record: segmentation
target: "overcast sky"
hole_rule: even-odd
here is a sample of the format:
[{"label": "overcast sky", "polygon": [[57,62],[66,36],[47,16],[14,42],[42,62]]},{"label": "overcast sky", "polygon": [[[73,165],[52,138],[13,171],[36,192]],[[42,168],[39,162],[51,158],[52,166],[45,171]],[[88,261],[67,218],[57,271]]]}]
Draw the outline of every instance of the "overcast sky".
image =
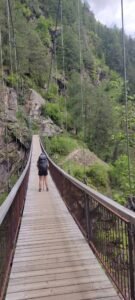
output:
[{"label": "overcast sky", "polygon": [[[94,12],[96,17],[100,22],[109,26],[112,26],[116,24],[119,27],[121,27],[121,10],[120,8],[121,0],[88,0],[89,3],[92,11]],[[126,33],[134,36],[135,38],[135,0],[123,0],[124,6],[124,13],[125,25],[125,29]]]}]

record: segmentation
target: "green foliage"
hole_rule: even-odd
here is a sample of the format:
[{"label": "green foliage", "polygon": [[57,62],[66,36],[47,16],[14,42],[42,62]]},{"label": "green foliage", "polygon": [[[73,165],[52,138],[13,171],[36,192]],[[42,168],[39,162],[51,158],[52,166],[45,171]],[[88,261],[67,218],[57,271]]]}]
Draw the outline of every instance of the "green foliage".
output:
[{"label": "green foliage", "polygon": [[109,183],[108,168],[105,166],[100,164],[96,164],[92,166],[87,169],[86,173],[87,177],[90,177],[93,184],[93,185],[97,187],[102,186],[107,188]]},{"label": "green foliage", "polygon": [[17,119],[23,120],[24,118],[24,114],[22,110],[18,110],[16,114]]},{"label": "green foliage", "polygon": [[[65,70],[69,72],[70,72],[73,70],[79,70],[80,59],[79,52],[79,42],[78,37],[72,30],[72,28],[68,27],[66,27],[64,34],[64,47],[65,65]],[[59,66],[62,70],[63,62],[63,53],[61,45],[61,36],[58,40],[58,52],[57,50],[58,56],[58,60]]]},{"label": "green foliage", "polygon": [[78,143],[76,143],[78,142],[69,136],[67,135],[62,135],[60,136],[56,136],[52,138],[51,137],[51,141],[49,145],[48,146],[50,154],[53,155],[57,154],[62,156],[66,156],[67,155],[76,148],[77,148]]},{"label": "green foliage", "polygon": [[60,108],[58,103],[47,103],[44,107],[44,116],[49,116],[57,125],[61,125],[61,120],[62,114],[61,116]]},{"label": "green foliage", "polygon": [[[26,88],[32,88],[41,91],[48,103],[42,107],[41,115],[51,117],[54,122],[63,128],[67,122],[67,129],[71,131],[101,158],[113,164],[110,173],[111,184],[117,201],[122,201],[123,193],[128,194],[129,190],[127,166],[126,158],[120,155],[126,153],[125,116],[125,103],[123,79],[123,67],[121,37],[121,30],[115,27],[110,29],[96,21],[94,15],[91,11],[87,1],[80,1],[80,19],[81,25],[80,42],[78,32],[78,2],[75,0],[62,0],[63,12],[63,21],[64,63],[61,36],[62,31],[60,13],[58,16],[58,29],[55,34],[55,23],[57,7],[58,4],[56,0],[31,0],[11,1],[12,16],[15,27],[15,33],[17,49],[18,75],[16,75],[16,65],[14,57],[14,46],[11,50],[12,66],[13,72],[11,73],[10,49],[9,44],[7,20],[7,9],[5,0],[0,0],[0,25],[2,36],[2,40],[4,80],[8,86],[13,87],[17,90],[18,82],[21,87],[21,77]],[[128,103],[128,121],[130,137],[129,144],[131,156],[131,166],[135,166],[134,154],[135,144],[135,83],[135,39],[125,36],[126,40],[127,53]],[[107,170],[103,170],[101,166],[95,166],[91,169],[86,170],[89,183],[102,189],[103,188],[107,190],[109,182]],[[69,136],[52,139],[53,143],[47,142],[51,152],[58,156],[67,155],[75,146],[74,142]],[[52,41],[54,37],[54,32],[56,37],[57,71],[53,60],[53,69],[49,91],[46,90],[49,75],[51,58],[51,54],[53,47]],[[17,118],[20,125],[30,126],[28,118],[19,107]],[[82,179],[84,175],[80,166],[74,166],[72,172],[78,179]],[[34,132],[38,133],[39,129],[39,125],[37,121],[32,121],[31,127]],[[24,104],[25,95],[18,94],[19,104]],[[82,52],[82,58],[80,66],[80,45]],[[60,84],[64,80],[65,84],[65,90]],[[58,87],[58,74],[61,80]],[[13,41],[13,33],[11,30],[11,41]],[[2,80],[2,70],[0,70],[0,76]],[[62,78],[65,71],[65,78]]]},{"label": "green foliage", "polygon": [[13,174],[10,178],[10,186],[13,187],[17,181],[18,179],[18,178],[17,174]]},{"label": "green foliage", "polygon": [[25,17],[29,19],[32,15],[32,13],[29,7],[25,5],[22,5],[22,12]]},{"label": "green foliage", "polygon": [[18,96],[18,101],[19,105],[24,105],[25,103],[25,96],[21,93],[19,93]]},{"label": "green foliage", "polygon": [[123,197],[125,197],[124,193],[123,193],[119,191],[113,191],[112,196],[115,201],[122,205],[125,205],[126,203],[126,199]]},{"label": "green foliage", "polygon": [[3,192],[0,196],[0,205],[3,203],[8,195],[8,192]]},{"label": "green foliage", "polygon": [[25,114],[23,109],[21,108],[23,107],[19,107],[19,109],[16,114],[16,117],[21,127],[22,126],[27,126],[25,127],[29,128],[29,119],[27,115]]},{"label": "green foliage", "polygon": [[17,75],[13,73],[11,74],[8,76],[7,75],[6,82],[7,80],[7,85],[10,87],[17,88],[19,79],[18,75]]},{"label": "green foliage", "polygon": [[112,71],[110,73],[110,80],[108,81],[106,85],[105,90],[108,94],[110,98],[115,100],[116,101],[121,102],[121,100],[123,92],[123,81],[122,79],[116,72]]},{"label": "green foliage", "polygon": [[84,168],[83,166],[76,163],[72,161],[69,160],[63,163],[62,164],[62,168],[68,173],[72,176],[76,178],[78,180],[82,182],[84,181],[85,174],[84,172]]},{"label": "green foliage", "polygon": [[39,125],[37,121],[36,120],[32,120],[31,125],[31,129],[34,135],[35,134],[39,134]]},{"label": "green foliage", "polygon": [[35,82],[34,83],[34,79],[27,76],[25,76],[25,86],[28,88],[35,89],[36,91],[37,86]]},{"label": "green foliage", "polygon": [[77,134],[82,128],[82,124],[81,120],[82,114],[81,116],[82,107],[81,90],[80,80],[80,76],[78,73],[74,72],[73,72],[71,76],[71,78],[69,82],[68,90],[69,94],[68,107],[69,110],[72,118],[72,126],[76,132]]},{"label": "green foliage", "polygon": [[116,113],[114,109],[114,104],[112,100],[108,98],[104,91],[104,85],[100,85],[100,86],[96,88],[96,90],[91,87],[90,95],[88,95],[89,88],[87,91],[85,99],[85,112],[86,110],[85,117],[86,139],[87,142],[91,150],[92,150],[100,157],[104,160],[107,161],[111,159],[112,155],[112,154],[110,150],[112,146],[111,144],[112,138],[112,136],[115,130],[116,123],[115,116],[116,118]]},{"label": "green foliage", "polygon": [[49,29],[50,29],[52,25],[52,21],[51,19],[47,19],[43,16],[40,16],[40,17],[37,22],[37,24],[36,31],[38,32],[41,39],[44,45],[48,46],[49,47],[51,43],[50,35],[49,33]]},{"label": "green foliage", "polygon": [[[121,155],[115,162],[113,166],[111,168],[109,172],[111,184],[114,189],[114,186],[117,190],[118,189],[124,193],[124,197],[128,196],[130,193],[129,175],[128,164],[128,157],[125,155]],[[131,178],[132,188],[134,192],[135,190],[135,186],[134,181],[132,182],[133,179],[135,175],[134,169],[131,174]]]},{"label": "green foliage", "polygon": [[46,99],[49,101],[53,101],[57,100],[58,96],[58,87],[55,83],[51,83],[53,84],[50,84],[49,90],[46,94]]},{"label": "green foliage", "polygon": [[[83,182],[84,178],[85,175],[83,166],[80,166],[76,164],[77,165],[73,164],[72,163],[72,167],[70,168],[70,172],[72,176],[79,180]],[[68,161],[69,168],[70,166],[70,164]]]}]

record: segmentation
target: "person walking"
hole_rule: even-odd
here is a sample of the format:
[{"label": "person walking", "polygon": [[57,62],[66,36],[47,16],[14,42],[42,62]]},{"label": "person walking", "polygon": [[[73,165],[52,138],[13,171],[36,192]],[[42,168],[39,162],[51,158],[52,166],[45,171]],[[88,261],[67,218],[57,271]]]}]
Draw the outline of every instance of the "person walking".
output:
[{"label": "person walking", "polygon": [[42,152],[39,157],[37,163],[38,170],[39,180],[39,192],[41,192],[42,188],[44,191],[44,187],[46,187],[46,191],[50,190],[48,188],[48,179],[47,181],[48,172],[49,164],[46,154]]}]

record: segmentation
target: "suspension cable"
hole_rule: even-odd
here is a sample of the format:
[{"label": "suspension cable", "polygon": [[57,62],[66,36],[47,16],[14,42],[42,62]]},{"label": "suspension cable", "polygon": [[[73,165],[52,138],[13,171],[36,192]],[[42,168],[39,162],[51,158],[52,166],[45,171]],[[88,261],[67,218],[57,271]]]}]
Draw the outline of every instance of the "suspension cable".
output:
[{"label": "suspension cable", "polygon": [[1,67],[2,81],[3,89],[4,87],[4,76],[3,63],[3,57],[2,44],[2,40],[1,27],[0,29],[0,53]]},{"label": "suspension cable", "polygon": [[[57,47],[56,40],[55,38],[55,43],[54,52],[54,56],[55,66],[56,80],[57,82],[58,76],[58,71],[57,58],[57,53],[56,49]],[[58,87],[57,89],[57,97],[58,95]]]},{"label": "suspension cable", "polygon": [[[83,84],[83,73],[82,75],[83,67],[82,53],[81,38],[81,26],[80,9],[80,0],[78,0],[78,27],[79,43],[79,49],[80,65],[80,80],[81,96],[81,113],[82,123],[81,121],[82,125],[83,137],[83,143],[85,140],[85,123],[84,106],[84,101]],[[85,176],[86,172],[86,167],[85,154],[84,143],[83,145],[83,151],[84,165],[83,163],[84,167],[84,180],[86,184],[86,180]]]},{"label": "suspension cable", "polygon": [[7,1],[7,15],[8,27],[8,31],[9,43],[10,57],[10,70],[12,74],[13,72],[13,67],[12,58],[12,54],[11,39],[11,35],[10,20],[10,15],[9,8],[9,4],[8,0]]},{"label": "suspension cable", "polygon": [[[55,41],[54,54],[55,68],[56,75],[55,78],[56,76],[57,88],[57,100],[59,96],[58,85],[58,71],[57,56],[57,39],[55,39],[54,43]],[[58,105],[60,117],[60,125],[62,129],[62,118],[60,105],[60,101],[58,99]]]},{"label": "suspension cable", "polygon": [[61,37],[62,53],[62,73],[63,77],[64,91],[65,107],[65,129],[67,133],[67,100],[66,95],[65,80],[65,58],[64,43],[64,37],[63,22],[63,8],[62,1],[64,0],[61,0],[60,3],[60,13],[61,17],[60,15],[61,19]]},{"label": "suspension cable", "polygon": [[126,52],[125,35],[124,17],[124,9],[123,0],[121,0],[121,10],[122,28],[122,33],[123,51],[123,61],[124,83],[124,88],[125,104],[125,108],[126,126],[126,139],[127,147],[128,165],[128,175],[129,183],[130,193],[132,193],[131,175],[131,169],[130,158],[129,141],[129,131],[128,114],[128,104],[127,87],[127,73],[126,56]]},{"label": "suspension cable", "polygon": [[63,56],[62,54],[62,59],[63,73],[63,80],[65,77],[65,63],[64,48],[64,37],[63,22],[63,9],[62,0],[61,0],[60,7],[61,21],[61,40],[62,48],[62,52]]},{"label": "suspension cable", "polygon": [[9,14],[11,25],[12,30],[13,42],[14,53],[15,65],[16,78],[17,82],[17,94],[19,91],[18,76],[18,67],[17,52],[16,39],[15,34],[15,30],[12,14],[12,12],[10,0],[7,0],[8,4],[9,12]]},{"label": "suspension cable", "polygon": [[[4,104],[4,111],[5,119],[4,117],[5,125],[5,137],[6,153],[7,169],[7,190],[8,192],[10,188],[9,173],[9,163],[8,148],[7,133],[7,115],[6,110],[5,97],[4,97],[3,96]],[[3,61],[3,53],[2,44],[2,40],[1,27],[0,30],[0,59],[1,63],[2,77],[3,94],[5,96],[5,90],[4,77]]]},{"label": "suspension cable", "polygon": [[[17,83],[17,96],[19,92],[18,76],[18,66],[17,51],[16,41],[15,32],[15,28],[12,15],[12,12],[10,0],[7,0],[8,4],[9,12],[9,16],[11,24],[13,39],[14,54],[15,60],[15,70],[17,78],[16,77]],[[22,150],[22,136],[21,127],[19,131],[20,147],[21,152]],[[30,132],[30,137],[31,135],[31,126],[30,126],[29,130]],[[30,123],[31,124],[31,120]]]},{"label": "suspension cable", "polygon": [[60,0],[58,0],[58,2],[56,14],[56,21],[55,25],[54,34],[55,34],[53,38],[53,45],[52,49],[51,58],[50,69],[48,79],[47,91],[49,91],[49,88],[51,80],[52,72],[53,63],[55,48],[54,50],[55,44],[56,34],[58,23],[58,19],[60,7]]}]

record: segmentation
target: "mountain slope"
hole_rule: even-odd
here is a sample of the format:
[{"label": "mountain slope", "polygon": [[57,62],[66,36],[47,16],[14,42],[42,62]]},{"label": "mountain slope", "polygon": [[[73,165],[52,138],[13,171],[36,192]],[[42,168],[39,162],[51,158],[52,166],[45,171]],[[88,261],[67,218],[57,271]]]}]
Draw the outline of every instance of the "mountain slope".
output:
[{"label": "mountain slope", "polygon": [[[61,131],[67,131],[76,139],[85,142],[89,149],[106,162],[112,163],[114,167],[119,165],[119,161],[123,161],[124,156],[123,170],[126,170],[126,190],[123,188],[124,184],[120,187],[123,193],[128,194],[130,189],[128,179],[126,128],[125,108],[124,97],[122,46],[121,31],[116,28],[110,29],[96,21],[94,15],[91,11],[86,1],[79,3],[80,7],[80,13],[78,16],[78,1],[74,0],[63,0],[61,5],[58,10],[58,1],[54,0],[33,0],[10,1],[11,6],[12,20],[10,15],[10,27],[7,19],[8,11],[4,0],[0,1],[0,24],[2,40],[2,48],[3,62],[1,62],[1,80],[4,80],[5,85],[16,90],[18,97],[19,110],[22,111],[26,100],[27,91],[32,88],[39,92],[43,96],[45,100],[41,108],[41,115],[43,118],[50,117],[57,125],[61,127]],[[128,121],[130,136],[129,148],[131,155],[131,165],[134,174],[134,162],[133,155],[135,147],[134,142],[134,132],[135,124],[134,120],[135,110],[135,97],[134,93],[135,69],[135,40],[125,35],[127,51],[127,72],[129,81],[128,84],[128,108],[129,112]],[[113,182],[114,186],[119,186],[119,181],[117,177]],[[38,122],[34,120],[34,130],[39,128]],[[11,42],[9,48],[9,32],[11,36]],[[134,177],[132,176],[133,185],[132,187],[134,192]],[[17,53],[17,62],[15,59],[15,48]],[[29,112],[27,116],[29,119]]]}]

